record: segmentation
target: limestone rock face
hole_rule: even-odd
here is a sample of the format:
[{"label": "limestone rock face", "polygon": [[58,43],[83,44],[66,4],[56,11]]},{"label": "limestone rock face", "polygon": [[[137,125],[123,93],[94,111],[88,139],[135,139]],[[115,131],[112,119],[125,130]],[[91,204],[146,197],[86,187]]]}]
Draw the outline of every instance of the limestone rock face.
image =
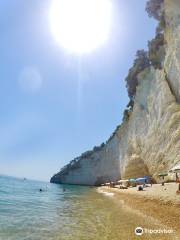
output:
[{"label": "limestone rock face", "polygon": [[109,141],[103,146],[93,151],[83,154],[66,166],[58,173],[51,178],[51,182],[62,183],[92,185],[98,185],[105,182],[117,180],[121,178],[126,178],[141,177],[145,175],[151,175],[156,179],[159,172],[166,171],[178,163],[180,163],[180,0],[165,0],[165,16],[167,24],[165,31],[166,47],[166,54],[162,70],[156,70],[152,67],[139,74],[139,84],[137,88],[134,106],[132,111],[128,120],[124,122]]},{"label": "limestone rock face", "polygon": [[120,162],[119,155],[120,157],[119,146],[119,140],[117,136],[114,136],[108,144],[98,150],[85,153],[80,157],[73,161],[58,173],[51,178],[51,182],[58,183],[65,183],[85,185],[98,185],[104,182],[114,181],[120,178]]},{"label": "limestone rock face", "polygon": [[180,75],[180,2],[179,0],[175,0],[169,1],[170,0],[165,0],[166,21],[167,23],[166,32],[165,32],[167,44],[166,55],[165,63],[164,64],[164,68],[167,73],[171,87],[179,103],[180,103]]}]

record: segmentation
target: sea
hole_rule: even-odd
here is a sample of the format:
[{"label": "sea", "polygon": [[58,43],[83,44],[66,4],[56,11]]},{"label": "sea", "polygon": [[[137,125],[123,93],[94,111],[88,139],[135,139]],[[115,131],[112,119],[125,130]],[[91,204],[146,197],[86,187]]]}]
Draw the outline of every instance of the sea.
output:
[{"label": "sea", "polygon": [[58,185],[46,182],[36,181],[25,179],[20,179],[12,177],[0,176],[0,240],[122,240],[145,239],[176,239],[166,236],[148,235],[144,235],[139,238],[135,233],[136,227],[156,228],[161,226],[153,221],[151,222],[148,217],[140,214],[125,207],[124,204],[114,198],[113,194],[102,192],[93,187],[87,187],[71,185]]}]

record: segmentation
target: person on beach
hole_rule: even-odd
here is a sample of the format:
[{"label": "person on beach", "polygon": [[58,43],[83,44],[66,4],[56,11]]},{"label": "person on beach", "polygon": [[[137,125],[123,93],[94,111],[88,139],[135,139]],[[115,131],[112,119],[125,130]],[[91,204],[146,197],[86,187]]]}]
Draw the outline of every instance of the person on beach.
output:
[{"label": "person on beach", "polygon": [[150,180],[150,184],[152,188],[152,186],[153,182],[151,177]]},{"label": "person on beach", "polygon": [[138,191],[143,191],[143,186],[138,186]]},{"label": "person on beach", "polygon": [[176,183],[178,183],[179,184],[178,187],[177,193],[180,194],[180,183],[180,179],[177,172],[176,173]]}]

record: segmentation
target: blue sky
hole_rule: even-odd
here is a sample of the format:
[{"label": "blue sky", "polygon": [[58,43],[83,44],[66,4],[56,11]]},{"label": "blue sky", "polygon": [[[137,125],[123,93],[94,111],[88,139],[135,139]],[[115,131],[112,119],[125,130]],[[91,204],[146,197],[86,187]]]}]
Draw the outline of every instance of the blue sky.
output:
[{"label": "blue sky", "polygon": [[[49,11],[51,4],[51,0],[0,0],[0,7],[0,123],[0,173],[16,176],[36,179],[47,180],[65,164],[83,152],[107,140],[117,125],[121,122],[124,109],[128,102],[127,93],[124,80],[133,61],[137,49],[147,49],[147,41],[154,37],[156,22],[148,17],[145,11],[145,0],[113,0],[113,21],[108,42],[94,52],[81,57],[68,53],[57,44],[51,32],[49,21]],[[23,84],[27,76],[32,79],[31,85]],[[38,80],[33,83],[33,79]]]}]

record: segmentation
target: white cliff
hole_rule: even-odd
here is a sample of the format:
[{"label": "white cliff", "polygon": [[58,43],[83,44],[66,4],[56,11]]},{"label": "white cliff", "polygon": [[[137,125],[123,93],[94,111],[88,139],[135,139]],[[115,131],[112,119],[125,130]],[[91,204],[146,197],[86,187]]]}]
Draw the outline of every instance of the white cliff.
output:
[{"label": "white cliff", "polygon": [[166,43],[165,48],[166,53],[162,65],[162,69],[156,69],[152,66],[138,74],[138,85],[136,92],[133,109],[130,113],[129,116],[115,132],[105,145],[83,154],[66,166],[58,173],[51,178],[51,182],[62,183],[92,185],[97,185],[109,181],[114,181],[123,178],[140,177],[146,175],[151,175],[156,179],[159,172],[169,170],[171,167],[180,162],[180,0],[165,0],[164,4],[166,25],[164,34]]}]

